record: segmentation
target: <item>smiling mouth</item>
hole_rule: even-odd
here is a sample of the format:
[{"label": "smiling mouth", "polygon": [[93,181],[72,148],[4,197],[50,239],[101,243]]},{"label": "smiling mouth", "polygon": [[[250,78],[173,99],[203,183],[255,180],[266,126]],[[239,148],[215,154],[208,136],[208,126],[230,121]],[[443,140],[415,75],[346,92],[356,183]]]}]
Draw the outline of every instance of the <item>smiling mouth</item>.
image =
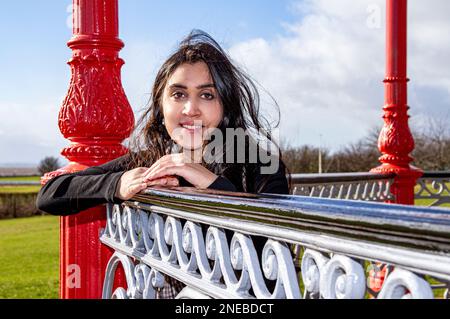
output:
[{"label": "smiling mouth", "polygon": [[181,126],[186,129],[191,130],[198,130],[203,128],[205,126],[199,125],[184,125],[182,124]]},{"label": "smiling mouth", "polygon": [[196,120],[192,121],[183,121],[179,123],[180,126],[188,132],[192,134],[202,132],[205,127],[204,123],[200,120]]}]

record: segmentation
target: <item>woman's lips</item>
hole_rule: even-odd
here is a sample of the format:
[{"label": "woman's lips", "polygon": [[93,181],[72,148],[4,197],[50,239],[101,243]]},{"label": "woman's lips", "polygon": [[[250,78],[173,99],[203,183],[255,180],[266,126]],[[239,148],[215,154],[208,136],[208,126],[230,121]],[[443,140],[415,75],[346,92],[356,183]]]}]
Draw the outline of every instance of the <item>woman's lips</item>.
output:
[{"label": "woman's lips", "polygon": [[184,129],[190,133],[201,132],[203,128],[203,126],[198,124],[190,123],[180,123],[180,126]]}]

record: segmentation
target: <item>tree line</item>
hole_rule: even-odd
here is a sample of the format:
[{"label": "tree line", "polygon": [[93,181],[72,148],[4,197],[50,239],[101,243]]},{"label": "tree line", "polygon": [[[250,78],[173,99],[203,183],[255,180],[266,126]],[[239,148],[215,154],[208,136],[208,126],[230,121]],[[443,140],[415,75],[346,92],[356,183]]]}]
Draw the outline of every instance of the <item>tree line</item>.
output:
[{"label": "tree line", "polygon": [[[381,165],[378,159],[381,155],[377,147],[379,133],[382,128],[378,127],[372,128],[366,136],[334,152],[327,148],[308,145],[297,146],[281,145],[283,160],[291,173],[318,173],[319,169],[319,151],[321,151],[322,173],[341,172],[367,172],[371,169]],[[425,171],[446,171],[450,170],[450,129],[446,122],[442,120],[429,123],[424,127],[411,128],[411,132],[415,141],[415,147],[412,153],[413,161],[411,164]]]}]

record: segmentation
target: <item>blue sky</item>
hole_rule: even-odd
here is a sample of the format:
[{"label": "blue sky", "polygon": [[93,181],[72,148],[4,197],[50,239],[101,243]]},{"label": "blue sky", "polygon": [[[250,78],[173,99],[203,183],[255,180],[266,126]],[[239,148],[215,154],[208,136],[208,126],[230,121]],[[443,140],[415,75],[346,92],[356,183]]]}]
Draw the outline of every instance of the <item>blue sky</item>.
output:
[{"label": "blue sky", "polygon": [[[21,0],[15,1],[3,2],[0,14],[0,34],[3,44],[0,54],[0,90],[3,100],[15,102],[24,97],[45,97],[64,94],[67,88],[70,72],[65,63],[70,58],[71,52],[66,45],[71,36],[71,30],[67,25],[67,19],[71,19],[68,10],[71,0]],[[262,36],[269,38],[274,37],[281,28],[281,22],[292,19],[288,0],[259,0],[240,1],[236,0],[218,1],[211,6],[212,1],[170,1],[122,0],[119,3],[120,13],[120,37],[127,43],[146,41],[157,43],[162,47],[170,48],[194,27],[204,29],[223,42],[232,43]],[[120,52],[122,57],[127,58],[127,47]]]},{"label": "blue sky", "polygon": [[[120,16],[120,37],[125,43],[125,48],[119,53],[126,63],[122,71],[124,88],[136,114],[144,107],[156,70],[176,44],[193,28],[200,28],[208,32],[229,51],[233,59],[277,99],[282,113],[281,138],[293,144],[318,144],[320,139],[325,146],[336,149],[363,136],[372,126],[381,125],[381,109],[383,102],[384,46],[384,0],[249,0],[207,1],[119,0]],[[70,0],[18,0],[3,2],[0,12],[0,127],[0,166],[5,163],[36,163],[46,155],[58,156],[61,148],[69,145],[57,129],[57,114],[69,84],[70,70],[66,63],[72,54],[66,44],[72,34],[68,25]],[[444,40],[450,33],[450,23],[446,15],[450,10],[450,2],[446,0],[410,1],[409,57],[410,97],[412,124],[449,116],[450,94],[450,44]]]},{"label": "blue sky", "polygon": [[[70,77],[70,70],[66,63],[72,53],[66,45],[71,36],[71,30],[67,25],[70,15],[71,0],[21,0],[4,2],[0,11],[0,34],[3,44],[0,53],[0,106],[4,110],[11,107],[20,108],[25,112],[28,105],[30,112],[39,112],[34,103],[55,103],[60,104],[67,90]],[[156,43],[162,52],[161,59],[175,46],[177,42],[193,28],[205,29],[225,45],[257,37],[274,37],[281,30],[281,21],[289,21],[292,17],[288,0],[213,1],[174,1],[120,0],[120,36],[126,44],[120,55],[127,61],[132,59],[129,50],[133,43]],[[48,145],[40,149],[28,141],[26,136],[4,132],[5,127],[0,126],[1,146],[9,146],[3,149],[0,163],[17,162],[36,162],[48,152],[56,156],[59,152]],[[49,124],[55,127],[57,112],[51,121],[44,123],[35,122],[37,126]],[[127,64],[124,68],[124,86],[127,90]],[[19,128],[21,124],[20,118],[12,118],[7,120],[18,123],[14,126]],[[20,148],[33,149],[36,154],[22,150]],[[149,88],[152,80],[150,76],[145,84]],[[6,139],[14,134],[9,144]],[[148,61],[149,70],[153,61]],[[143,105],[133,105],[135,109]],[[137,99],[130,98],[131,102]],[[22,143],[17,143],[22,138]]]}]

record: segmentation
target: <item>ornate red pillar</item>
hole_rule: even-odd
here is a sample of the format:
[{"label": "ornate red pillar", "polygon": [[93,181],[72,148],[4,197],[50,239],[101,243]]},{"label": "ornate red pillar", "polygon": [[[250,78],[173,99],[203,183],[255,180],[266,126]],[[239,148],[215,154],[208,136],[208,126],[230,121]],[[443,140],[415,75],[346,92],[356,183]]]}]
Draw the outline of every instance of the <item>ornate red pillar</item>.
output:
[{"label": "ornate red pillar", "polygon": [[[102,164],[126,153],[127,149],[121,145],[122,141],[130,135],[134,125],[134,115],[122,87],[120,71],[124,61],[118,57],[124,43],[118,38],[118,0],[73,0],[73,37],[68,43],[74,54],[69,62],[72,74],[69,90],[59,113],[59,127],[64,137],[70,140],[71,144],[60,152],[71,162],[67,166],[42,178],[43,183],[55,175],[78,171],[90,166]],[[97,207],[72,216],[61,217],[60,226],[60,298],[100,298],[105,269],[112,252],[99,242],[99,230],[105,226],[105,207]]]},{"label": "ornate red pillar", "polygon": [[396,177],[391,189],[396,198],[395,203],[414,205],[414,188],[417,179],[422,175],[422,171],[410,165],[412,158],[408,155],[414,150],[414,141],[408,125],[407,84],[408,80],[407,75],[407,0],[387,0],[386,51],[385,101],[383,118],[385,123],[379,135],[378,145],[382,155],[380,159],[381,165],[371,171],[382,173],[396,173]]}]

